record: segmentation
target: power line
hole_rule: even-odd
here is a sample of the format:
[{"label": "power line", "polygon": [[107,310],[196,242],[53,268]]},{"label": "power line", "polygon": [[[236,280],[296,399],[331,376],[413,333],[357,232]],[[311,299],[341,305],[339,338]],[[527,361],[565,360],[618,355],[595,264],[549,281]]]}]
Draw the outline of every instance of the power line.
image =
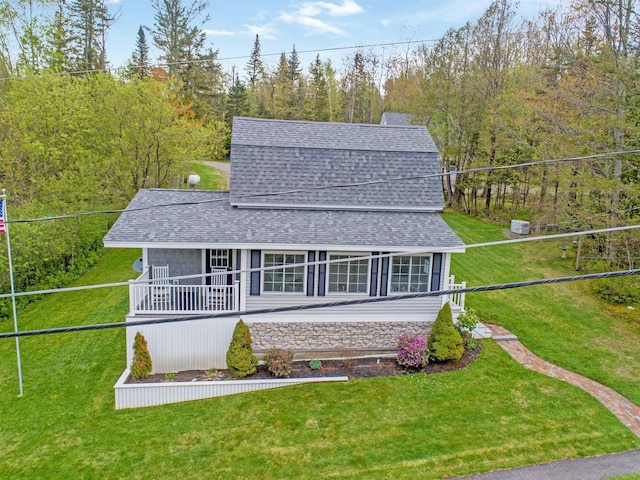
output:
[{"label": "power line", "polygon": [[[313,49],[296,51],[297,54],[318,53],[366,48],[376,48],[389,46],[432,43],[438,41],[438,39],[429,39],[423,40],[403,41],[373,44],[356,45],[339,47],[334,47],[319,49]],[[35,75],[26,75],[0,78],[0,81],[19,80],[34,78],[45,77],[69,75],[79,75],[95,73],[107,73],[111,71],[110,67],[96,69],[91,69],[63,72],[42,73]],[[251,58],[251,55],[236,56],[215,58],[205,58],[172,62],[157,63],[151,67],[157,67],[156,68],[212,62],[218,62],[245,59]],[[260,57],[268,57],[279,56],[283,53],[291,55],[292,51],[285,52],[261,54]],[[148,67],[137,65],[130,65],[125,67],[117,67],[117,69],[126,68],[139,69]]]},{"label": "power line", "polygon": [[[345,183],[302,188],[283,191],[246,194],[242,195],[230,195],[224,198],[189,202],[179,202],[153,205],[141,207],[87,212],[45,217],[33,219],[12,220],[6,223],[30,223],[88,216],[141,211],[164,207],[193,205],[217,203],[248,198],[267,197],[305,193],[329,189],[352,188],[395,182],[417,180],[450,176],[454,172],[442,172],[431,174],[394,177],[369,181]],[[576,157],[571,157],[533,161],[511,165],[474,168],[456,171],[455,175],[488,171],[505,170],[526,167],[575,161],[592,160],[617,155],[636,154],[640,153],[640,149],[635,150],[608,152]]]},{"label": "power line", "polygon": [[[228,275],[276,270],[281,270],[285,268],[305,267],[311,265],[342,263],[349,261],[388,258],[396,256],[417,255],[434,252],[417,249],[411,251],[387,253],[383,254],[351,257],[347,259],[341,259],[306,262],[292,264],[232,270],[223,274]],[[541,236],[503,240],[464,245],[464,248],[470,248],[485,247],[542,240],[547,240],[593,234],[636,229],[640,228],[640,225],[629,225],[631,226],[614,227]],[[117,287],[130,285],[131,281],[113,283],[43,290],[20,292],[15,293],[15,297],[39,295],[103,288]],[[197,274],[172,277],[162,280],[179,280],[201,278],[208,274]],[[446,248],[439,249],[438,253],[445,253],[458,248]],[[0,298],[10,298],[12,294],[0,294]],[[146,279],[137,283],[147,283]]]},{"label": "power line", "polygon": [[640,269],[598,273],[564,277],[489,285],[431,292],[410,293],[396,296],[380,297],[371,297],[355,300],[327,302],[323,303],[259,309],[231,312],[140,320],[139,321],[64,327],[1,333],[0,338],[12,338],[84,331],[101,330],[146,325],[152,325],[210,319],[278,313],[365,304],[386,302],[447,295],[459,293],[470,293],[503,290],[576,281],[606,278],[613,278],[640,274]]}]

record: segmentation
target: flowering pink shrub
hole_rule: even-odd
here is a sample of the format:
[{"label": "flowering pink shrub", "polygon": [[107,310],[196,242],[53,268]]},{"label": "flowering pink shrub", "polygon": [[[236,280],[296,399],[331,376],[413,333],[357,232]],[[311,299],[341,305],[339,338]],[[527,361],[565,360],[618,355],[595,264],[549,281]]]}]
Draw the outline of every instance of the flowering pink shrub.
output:
[{"label": "flowering pink shrub", "polygon": [[419,368],[424,366],[428,363],[427,348],[427,339],[420,335],[401,334],[398,341],[397,360],[399,365],[409,368]]}]

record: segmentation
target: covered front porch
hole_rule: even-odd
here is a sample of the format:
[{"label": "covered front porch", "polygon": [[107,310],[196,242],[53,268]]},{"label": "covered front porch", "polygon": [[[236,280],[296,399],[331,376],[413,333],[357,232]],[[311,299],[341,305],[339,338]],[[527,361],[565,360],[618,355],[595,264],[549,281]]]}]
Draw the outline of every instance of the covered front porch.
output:
[{"label": "covered front porch", "polygon": [[[391,288],[386,289],[388,293],[382,293],[382,287],[353,295],[346,295],[342,292],[333,293],[326,288],[329,278],[320,279],[320,268],[314,260],[316,255],[310,255],[301,262],[295,271],[300,283],[304,282],[304,291],[296,293],[285,290],[256,296],[255,287],[264,280],[263,273],[254,271],[264,269],[271,270],[275,267],[254,265],[250,259],[255,250],[231,249],[217,249],[167,250],[155,249],[143,251],[143,273],[136,279],[130,281],[130,316],[163,314],[170,315],[198,315],[210,313],[225,313],[267,308],[356,299],[371,296],[402,296],[403,292],[393,295]],[[450,301],[454,315],[464,311],[465,293],[443,294],[440,299],[431,296],[430,305],[435,301],[439,306]],[[465,283],[457,283],[453,275],[448,275],[447,268],[439,281],[430,284],[432,289],[445,291],[464,289]],[[378,260],[369,260],[365,276],[376,275],[374,266]],[[392,305],[372,304],[379,305],[390,314],[389,308],[396,310]],[[379,272],[376,282],[387,285]],[[424,308],[407,307],[418,312]],[[327,291],[319,296],[319,289]],[[293,270],[293,266],[287,266],[287,270]],[[368,315],[376,311],[367,310]],[[334,266],[338,265],[332,260]]]}]

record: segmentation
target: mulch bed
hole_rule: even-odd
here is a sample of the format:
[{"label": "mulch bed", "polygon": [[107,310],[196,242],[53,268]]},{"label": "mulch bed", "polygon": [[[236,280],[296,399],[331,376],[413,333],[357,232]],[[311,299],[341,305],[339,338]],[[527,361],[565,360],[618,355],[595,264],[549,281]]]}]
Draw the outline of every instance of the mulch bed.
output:
[{"label": "mulch bed", "polygon": [[[416,373],[418,370],[406,369],[398,365],[395,357],[368,357],[366,358],[348,358],[336,360],[321,360],[323,366],[317,370],[310,369],[308,361],[294,361],[290,378],[302,378],[346,376],[352,379],[385,376],[395,376]],[[239,380],[230,371],[221,369],[211,371],[193,370],[177,372],[174,377],[168,379],[166,374],[154,374],[143,380],[136,380],[129,376],[126,383],[190,382],[196,381]],[[461,360],[455,363],[428,364],[424,370],[427,374],[448,372],[463,369],[477,358],[481,347],[479,346],[474,349],[466,349]],[[267,371],[265,365],[259,365],[257,373],[244,378],[249,380],[258,379],[273,379],[273,375]]]}]

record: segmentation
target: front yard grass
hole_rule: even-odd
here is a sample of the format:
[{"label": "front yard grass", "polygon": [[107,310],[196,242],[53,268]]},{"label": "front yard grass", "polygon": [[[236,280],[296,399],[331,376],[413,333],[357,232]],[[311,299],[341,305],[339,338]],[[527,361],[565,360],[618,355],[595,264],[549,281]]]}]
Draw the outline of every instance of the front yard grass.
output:
[{"label": "front yard grass", "polygon": [[[640,383],[637,376],[640,368],[640,309],[628,309],[624,306],[612,306],[597,298],[591,291],[590,280],[567,283],[471,294],[467,296],[467,304],[477,311],[482,320],[502,325],[517,335],[525,345],[545,360],[581,374],[615,389],[635,403],[640,405]],[[548,240],[490,247],[471,248],[463,255],[453,255],[452,270],[458,280],[465,280],[469,286],[576,275],[582,272],[575,272],[575,249],[569,248],[567,260],[561,258],[561,245],[571,246],[571,238],[560,240]],[[467,244],[504,239],[500,227],[465,215],[448,213],[443,216]]]},{"label": "front yard grass", "polygon": [[[492,342],[485,340],[480,358],[465,370],[445,374],[366,379],[340,384],[309,385],[136,410],[114,411],[113,385],[125,367],[124,330],[119,329],[21,338],[25,396],[18,398],[14,339],[0,339],[0,478],[131,478],[148,479],[181,478],[441,478],[560,459],[640,448],[640,441],[590,395],[567,384],[524,369]],[[620,319],[598,311],[598,301],[581,298],[578,306],[567,307],[567,292],[529,293],[533,288],[494,293],[491,303],[478,293],[468,300],[486,319],[503,322],[541,355],[557,352],[556,361],[573,361],[578,365],[602,362],[603,357],[615,365],[626,365],[625,349],[633,350]],[[19,315],[21,329],[123,321],[128,308],[127,287],[52,295],[32,305]],[[483,258],[480,248],[457,258],[454,271],[458,279],[478,284],[552,273],[563,266],[560,262],[535,260],[535,249],[512,246]],[[81,281],[87,284],[126,280],[136,275],[130,268],[140,252],[112,250]],[[590,342],[588,332],[577,331],[575,307],[590,317],[605,318],[601,342]],[[445,218],[461,228],[492,229],[487,224],[453,214]],[[558,315],[556,325],[548,318],[524,316],[529,309],[515,305],[517,299],[532,310],[539,300],[548,315]],[[524,263],[511,265],[511,272],[502,272],[496,263],[508,264],[510,255]],[[602,375],[613,384],[625,385],[623,374]],[[566,340],[548,339],[547,328],[554,334],[567,334]],[[471,235],[491,236],[500,232],[467,232]],[[10,321],[0,324],[2,331],[11,331]],[[510,302],[497,294],[515,295]],[[627,394],[631,399],[634,389],[628,384]],[[524,325],[538,322],[543,326]]]}]

